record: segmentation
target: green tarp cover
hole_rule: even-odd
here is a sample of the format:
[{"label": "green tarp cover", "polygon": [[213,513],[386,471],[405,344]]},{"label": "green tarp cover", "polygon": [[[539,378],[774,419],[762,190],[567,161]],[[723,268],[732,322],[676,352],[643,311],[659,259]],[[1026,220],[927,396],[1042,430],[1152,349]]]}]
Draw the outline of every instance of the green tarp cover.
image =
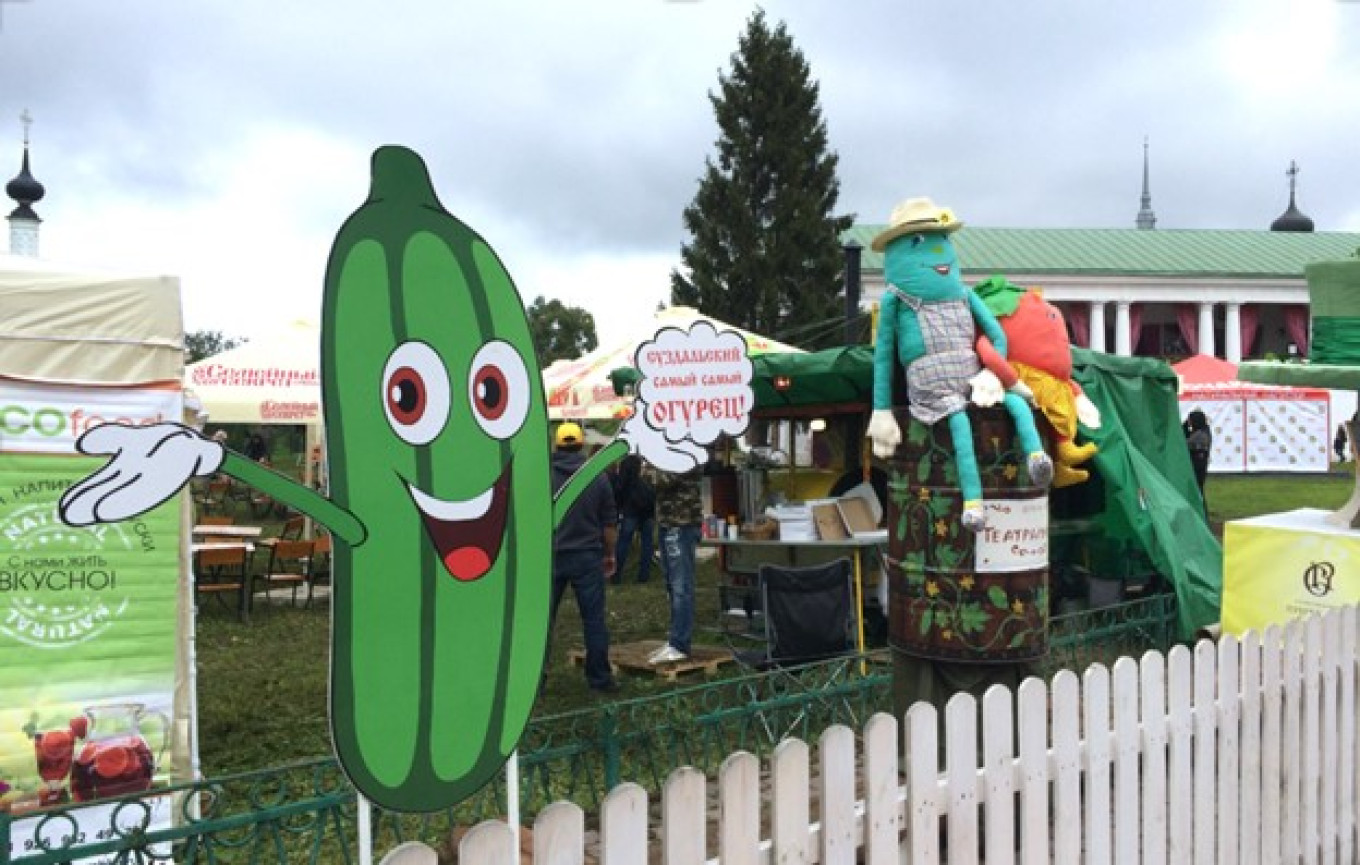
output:
[{"label": "green tarp cover", "polygon": [[1222,582],[1222,547],[1207,524],[1180,423],[1176,374],[1166,362],[1157,359],[1114,356],[1073,347],[1074,378],[1101,412],[1101,428],[1081,431],[1100,447],[1092,461],[1105,486],[1104,512],[1094,518],[1101,523],[1107,537],[1132,539],[1143,549],[1158,572],[1168,577],[1177,595],[1180,636],[1190,641],[1201,627],[1218,622]]}]

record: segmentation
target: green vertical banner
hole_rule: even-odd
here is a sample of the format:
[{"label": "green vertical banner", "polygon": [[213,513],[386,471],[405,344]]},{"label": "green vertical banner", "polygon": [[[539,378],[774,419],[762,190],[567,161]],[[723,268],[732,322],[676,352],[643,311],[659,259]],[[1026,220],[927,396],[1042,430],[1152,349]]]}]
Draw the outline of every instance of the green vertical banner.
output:
[{"label": "green vertical banner", "polygon": [[65,454],[0,451],[0,792],[0,808],[18,816],[41,807],[143,791],[168,776],[177,646],[177,595],[180,576],[180,503],[177,497],[136,520],[76,529],[59,521],[56,504],[64,490],[102,465],[104,459]]}]

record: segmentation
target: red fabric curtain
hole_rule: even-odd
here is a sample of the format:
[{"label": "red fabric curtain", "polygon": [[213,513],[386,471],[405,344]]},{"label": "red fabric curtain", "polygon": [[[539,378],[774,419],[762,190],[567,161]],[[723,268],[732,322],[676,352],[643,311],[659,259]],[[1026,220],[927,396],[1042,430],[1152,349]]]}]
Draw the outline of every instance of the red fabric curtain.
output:
[{"label": "red fabric curtain", "polygon": [[1131,355],[1137,355],[1142,336],[1141,329],[1142,310],[1139,304],[1130,304],[1129,322],[1130,330],[1129,338],[1130,350]]},{"label": "red fabric curtain", "polygon": [[1194,304],[1178,304],[1176,308],[1177,321],[1180,333],[1191,355],[1199,354],[1198,335],[1198,306]]},{"label": "red fabric curtain", "polygon": [[1070,303],[1062,305],[1061,309],[1070,331],[1074,343],[1080,347],[1090,348],[1090,321],[1089,306],[1084,303]]},{"label": "red fabric curtain", "polygon": [[1239,311],[1240,325],[1240,341],[1242,358],[1247,358],[1252,355],[1258,330],[1259,316],[1259,307],[1251,304],[1242,304]]},{"label": "red fabric curtain", "polygon": [[1309,344],[1308,319],[1308,307],[1304,305],[1289,305],[1284,308],[1284,320],[1287,337],[1298,347],[1300,357],[1307,357]]}]

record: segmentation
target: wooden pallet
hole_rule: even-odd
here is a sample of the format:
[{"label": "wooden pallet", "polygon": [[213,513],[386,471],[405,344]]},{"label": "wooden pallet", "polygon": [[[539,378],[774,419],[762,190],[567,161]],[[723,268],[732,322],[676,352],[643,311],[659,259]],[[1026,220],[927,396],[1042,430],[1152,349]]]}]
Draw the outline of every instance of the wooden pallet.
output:
[{"label": "wooden pallet", "polygon": [[[646,640],[610,646],[610,661],[612,670],[616,674],[623,670],[636,673],[649,673],[672,682],[682,674],[701,671],[707,676],[715,675],[722,664],[735,661],[731,651],[717,647],[697,645],[692,646],[690,657],[685,660],[654,665],[647,662],[649,655],[665,644],[662,640]],[[585,650],[579,648],[569,650],[568,656],[571,663],[584,666]]]}]

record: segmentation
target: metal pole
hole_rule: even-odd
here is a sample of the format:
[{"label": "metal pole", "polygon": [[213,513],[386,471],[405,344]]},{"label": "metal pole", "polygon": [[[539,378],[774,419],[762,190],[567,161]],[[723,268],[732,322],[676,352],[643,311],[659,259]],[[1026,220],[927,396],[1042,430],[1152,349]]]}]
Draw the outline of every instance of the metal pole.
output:
[{"label": "metal pole", "polygon": [[853,345],[859,342],[857,331],[860,312],[859,308],[861,293],[861,261],[862,247],[852,239],[843,246],[844,260],[844,282],[845,320],[844,341],[845,345]]}]

